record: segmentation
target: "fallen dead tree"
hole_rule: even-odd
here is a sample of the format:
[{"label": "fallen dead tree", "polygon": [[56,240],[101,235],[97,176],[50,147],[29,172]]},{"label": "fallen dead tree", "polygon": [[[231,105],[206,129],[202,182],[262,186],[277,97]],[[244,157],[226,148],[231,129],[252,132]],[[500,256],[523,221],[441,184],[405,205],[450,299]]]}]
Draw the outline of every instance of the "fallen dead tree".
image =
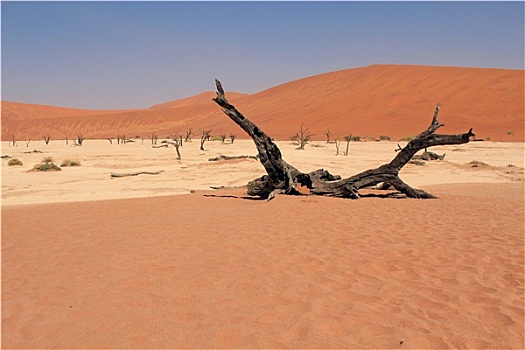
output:
[{"label": "fallen dead tree", "polygon": [[305,174],[283,160],[279,149],[272,139],[227,101],[221,82],[216,79],[217,97],[213,99],[222,109],[225,114],[236,123],[253,139],[258,151],[259,159],[266,170],[267,174],[248,183],[248,195],[271,199],[278,193],[289,194],[300,194],[296,187],[298,185],[307,187],[312,195],[317,195],[358,199],[359,195],[359,190],[382,183],[392,187],[411,198],[435,198],[432,194],[411,187],[399,178],[399,172],[412,158],[419,151],[434,146],[468,143],[474,135],[471,128],[466,134],[444,135],[435,134],[436,130],[444,125],[439,122],[437,117],[441,106],[437,105],[432,121],[429,127],[403,148],[399,152],[390,163],[360,173],[345,179],[332,175],[328,171],[321,169]]},{"label": "fallen dead tree", "polygon": [[247,159],[255,159],[255,160],[259,159],[259,156],[258,155],[254,156],[243,155],[237,156],[232,156],[220,155],[220,156],[209,158],[208,161],[213,161],[228,160]]},{"label": "fallen dead tree", "polygon": [[152,172],[144,171],[128,173],[115,173],[111,172],[110,175],[113,178],[118,178],[132,176],[137,176],[142,174],[153,175],[157,175],[163,172],[163,170],[155,172]]}]

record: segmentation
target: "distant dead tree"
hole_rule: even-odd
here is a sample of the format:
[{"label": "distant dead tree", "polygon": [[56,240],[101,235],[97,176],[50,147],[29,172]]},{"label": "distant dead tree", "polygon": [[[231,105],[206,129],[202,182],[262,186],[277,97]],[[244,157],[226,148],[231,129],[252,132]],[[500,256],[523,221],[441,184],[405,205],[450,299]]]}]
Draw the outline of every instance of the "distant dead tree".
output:
[{"label": "distant dead tree", "polygon": [[339,150],[340,144],[339,137],[336,138],[334,144],[335,142],[336,151],[336,155],[339,155]]},{"label": "distant dead tree", "polygon": [[327,138],[327,139],[326,143],[330,143],[330,138],[332,135],[332,134],[329,129],[328,129],[325,134]]},{"label": "distant dead tree", "polygon": [[202,134],[200,144],[200,150],[204,151],[204,147],[203,147],[205,142],[210,140],[211,134],[211,129],[209,130],[202,130]]},{"label": "distant dead tree", "polygon": [[64,133],[66,145],[68,145],[69,137],[69,133],[66,132]]},{"label": "distant dead tree", "polygon": [[[108,143],[112,144],[112,138],[105,138],[110,142]],[[117,143],[119,139],[118,138],[117,136]]]},{"label": "distant dead tree", "polygon": [[50,136],[51,135],[47,134],[43,136],[43,138],[45,142],[46,145],[48,145],[50,141]]},{"label": "distant dead tree", "polygon": [[156,145],[157,144],[158,136],[157,134],[153,133],[152,132],[150,136],[152,145]]},{"label": "distant dead tree", "polygon": [[463,144],[468,143],[475,136],[471,127],[467,133],[448,135],[435,133],[442,125],[437,118],[440,108],[439,102],[436,108],[431,122],[428,128],[407,144],[390,162],[373,169],[366,170],[350,177],[343,179],[339,176],[334,176],[324,169],[320,169],[307,173],[303,173],[283,159],[281,151],[271,138],[233,106],[227,100],[221,83],[216,79],[217,96],[214,100],[228,117],[243,129],[253,140],[257,148],[260,161],[266,171],[265,175],[249,182],[247,188],[248,195],[269,199],[274,198],[276,194],[284,194],[295,195],[302,194],[295,187],[300,185],[309,189],[309,194],[313,195],[348,198],[356,199],[360,198],[359,189],[373,187],[384,182],[409,198],[437,198],[431,194],[412,187],[403,181],[399,176],[401,170],[419,150],[435,146]]},{"label": "distant dead tree", "polygon": [[236,134],[232,133],[229,135],[231,142],[231,144],[233,144],[236,137]]},{"label": "distant dead tree", "polygon": [[191,138],[192,130],[190,127],[186,132],[186,133],[185,137],[184,142],[191,142]]},{"label": "distant dead tree", "polygon": [[29,147],[29,145],[31,141],[32,140],[25,141],[26,143],[26,147]]},{"label": "distant dead tree", "polygon": [[83,134],[79,133],[78,132],[77,137],[76,143],[78,146],[82,146],[84,139],[84,138]]},{"label": "distant dead tree", "polygon": [[17,140],[15,135],[12,135],[11,139],[11,143],[13,147],[16,147],[17,145]]},{"label": "distant dead tree", "polygon": [[346,151],[344,153],[345,156],[348,156],[349,152],[349,144],[352,139],[352,135],[350,134],[351,135],[346,135],[344,138],[347,143],[346,144]]},{"label": "distant dead tree", "polygon": [[309,128],[304,129],[304,125],[302,122],[301,127],[299,133],[295,134],[298,135],[299,145],[298,149],[303,150],[304,150],[304,146],[308,143],[313,135],[313,134],[310,133]]},{"label": "distant dead tree", "polygon": [[224,144],[226,139],[226,135],[225,133],[221,133],[220,135],[221,143]]}]

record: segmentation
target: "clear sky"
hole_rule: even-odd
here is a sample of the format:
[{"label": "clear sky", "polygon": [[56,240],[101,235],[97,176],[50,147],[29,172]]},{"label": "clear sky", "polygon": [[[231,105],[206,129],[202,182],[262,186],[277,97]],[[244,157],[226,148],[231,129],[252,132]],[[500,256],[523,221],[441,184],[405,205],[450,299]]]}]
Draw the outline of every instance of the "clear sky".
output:
[{"label": "clear sky", "polygon": [[524,2],[102,2],[11,2],[1,1],[2,100],[73,107],[107,109],[140,108],[214,89],[214,78],[219,78],[227,91],[254,93],[292,80],[327,72],[382,63],[524,69]]}]

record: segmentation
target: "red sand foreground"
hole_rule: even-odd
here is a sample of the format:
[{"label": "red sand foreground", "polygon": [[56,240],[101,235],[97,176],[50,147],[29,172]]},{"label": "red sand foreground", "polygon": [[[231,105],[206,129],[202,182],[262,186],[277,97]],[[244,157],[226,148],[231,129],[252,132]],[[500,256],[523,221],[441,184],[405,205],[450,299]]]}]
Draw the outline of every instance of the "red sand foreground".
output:
[{"label": "red sand foreground", "polygon": [[177,196],[121,200],[13,206],[2,207],[2,348],[412,348],[479,348],[524,349],[524,225],[523,182],[492,184],[454,184],[424,187],[441,198],[437,200],[366,198],[356,201],[330,198],[279,196],[271,202],[243,199],[242,190],[203,192]]}]

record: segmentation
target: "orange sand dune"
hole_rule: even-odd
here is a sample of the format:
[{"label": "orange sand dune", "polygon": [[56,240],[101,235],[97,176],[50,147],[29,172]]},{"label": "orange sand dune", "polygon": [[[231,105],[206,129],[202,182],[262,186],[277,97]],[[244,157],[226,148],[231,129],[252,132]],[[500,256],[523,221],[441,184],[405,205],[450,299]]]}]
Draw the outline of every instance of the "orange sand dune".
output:
[{"label": "orange sand dune", "polygon": [[[190,97],[182,99],[167,102],[155,105],[150,107],[152,109],[170,108],[174,108],[190,106],[196,106],[209,103],[211,99],[215,97],[216,93],[212,91],[207,91],[200,94]],[[228,94],[230,102],[235,100],[239,98],[249,96],[248,94],[232,92]]]},{"label": "orange sand dune", "polygon": [[178,196],[122,200],[2,207],[2,348],[274,348],[427,349],[459,348],[480,349],[524,349],[523,267],[523,183],[467,184],[433,186],[427,189],[441,198],[434,200],[364,198],[358,201],[331,198],[279,196],[271,202],[242,199],[242,190],[210,192]]},{"label": "orange sand dune", "polygon": [[1,105],[2,111],[2,122],[11,121],[29,120],[30,121],[37,119],[48,119],[68,117],[77,117],[94,115],[104,113],[119,113],[124,111],[122,110],[96,110],[82,109],[59,107],[43,105],[21,103],[5,101],[2,101]]},{"label": "orange sand dune", "polygon": [[[362,68],[350,69],[309,77],[277,86],[253,95],[239,98],[239,94],[234,92],[230,98],[242,112],[272,137],[283,140],[297,132],[302,122],[315,135],[313,139],[324,139],[326,130],[330,129],[336,138],[350,134],[377,138],[384,134],[395,140],[419,133],[429,125],[436,103],[440,102],[442,106],[440,120],[448,127],[441,129],[443,133],[463,133],[472,127],[479,138],[488,138],[501,141],[524,141],[524,70],[515,70],[391,65],[375,65]],[[22,121],[4,118],[3,110],[2,139],[8,139],[15,133],[19,139],[40,138],[43,130],[47,130],[74,133],[81,132],[88,138],[114,137],[120,134],[144,136],[156,132],[162,138],[174,132],[182,133],[190,127],[197,132],[201,129],[212,129],[214,134],[235,132],[240,137],[246,137],[240,129],[224,115],[211,99],[205,102],[205,98],[212,97],[213,93],[205,93],[193,98],[157,105],[152,109],[118,113],[103,113],[96,115]],[[221,79],[229,97],[227,76]],[[214,82],[210,79],[211,88]]]}]

